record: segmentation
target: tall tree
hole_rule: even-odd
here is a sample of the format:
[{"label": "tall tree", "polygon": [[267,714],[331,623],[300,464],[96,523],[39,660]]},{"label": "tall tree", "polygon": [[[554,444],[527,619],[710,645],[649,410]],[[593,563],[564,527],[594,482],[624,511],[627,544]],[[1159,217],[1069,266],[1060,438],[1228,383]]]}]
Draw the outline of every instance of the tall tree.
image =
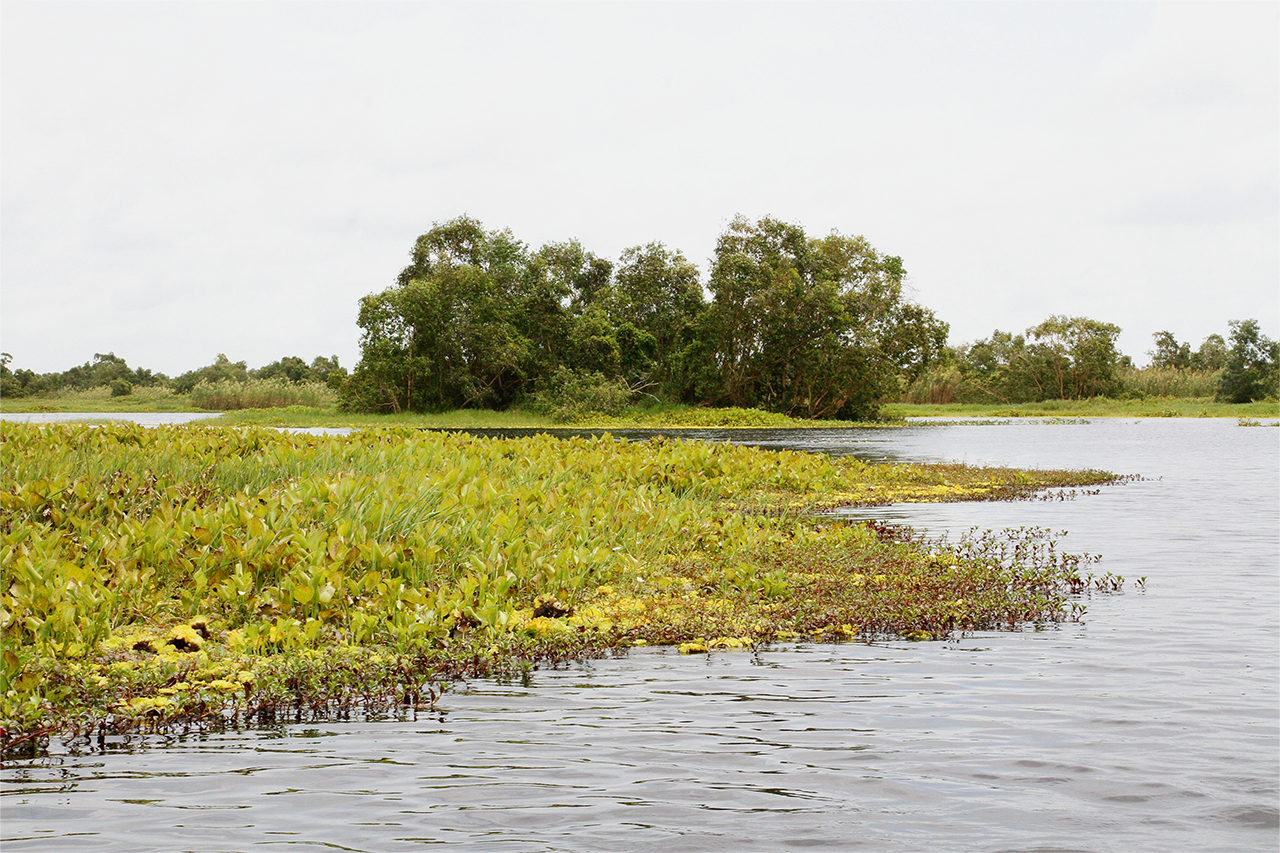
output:
[{"label": "tall tree", "polygon": [[529,340],[522,334],[521,311],[525,304],[528,251],[509,231],[485,231],[477,220],[462,217],[433,227],[416,241],[410,263],[400,275],[396,287],[362,299],[358,321],[362,331],[362,357],[349,382],[350,403],[359,407],[424,410],[466,406],[507,406],[518,396],[534,353]]},{"label": "tall tree", "polygon": [[1230,347],[1217,391],[1218,399],[1225,402],[1242,403],[1280,396],[1280,343],[1262,335],[1257,320],[1249,319],[1242,321],[1230,321]]},{"label": "tall tree", "polygon": [[721,404],[762,407],[803,417],[874,418],[882,395],[895,387],[901,375],[914,373],[938,353],[945,343],[946,327],[929,312],[905,301],[902,294],[903,265],[900,258],[879,254],[862,238],[835,234],[810,240],[801,227],[769,218],[753,223],[739,216],[720,237],[709,283],[715,300],[702,316],[694,349],[701,371],[694,392],[705,401]]}]

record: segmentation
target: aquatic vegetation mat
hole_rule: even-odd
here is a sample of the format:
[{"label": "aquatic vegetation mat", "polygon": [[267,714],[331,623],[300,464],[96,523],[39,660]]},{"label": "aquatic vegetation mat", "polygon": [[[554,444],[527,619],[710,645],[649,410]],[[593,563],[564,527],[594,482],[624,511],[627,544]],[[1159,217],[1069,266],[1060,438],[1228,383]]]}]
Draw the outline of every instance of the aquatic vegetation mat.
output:
[{"label": "aquatic vegetation mat", "polygon": [[1002,499],[1069,496],[1073,490],[1123,479],[1103,472],[1023,471],[952,466],[868,465],[855,460],[698,442],[536,437],[505,439],[409,430],[368,430],[348,436],[314,436],[251,428],[0,425],[0,626],[4,632],[0,688],[0,748],[31,747],[51,736],[381,713],[431,705],[450,679],[510,674],[650,643],[672,644],[689,653],[805,637],[835,640],[893,635],[926,640],[962,631],[1073,619],[1087,558],[1059,554],[1043,530],[931,544],[897,529],[846,523],[818,511],[834,506],[909,501]]}]

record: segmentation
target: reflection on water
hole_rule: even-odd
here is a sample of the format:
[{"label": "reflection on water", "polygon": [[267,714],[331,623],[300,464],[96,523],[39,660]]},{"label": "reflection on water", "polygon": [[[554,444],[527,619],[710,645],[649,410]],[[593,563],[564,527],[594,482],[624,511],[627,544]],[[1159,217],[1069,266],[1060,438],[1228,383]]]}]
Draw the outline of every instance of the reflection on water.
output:
[{"label": "reflection on water", "polygon": [[[13,763],[2,772],[5,850],[247,850],[280,843],[295,849],[400,850],[443,841],[461,849],[620,851],[662,845],[674,850],[943,850],[1236,851],[1277,849],[1280,509],[1280,432],[1203,419],[856,431],[837,449],[907,460],[957,459],[985,463],[1111,469],[1147,478],[1064,503],[936,504],[880,508],[859,513],[907,521],[939,534],[968,528],[1034,525],[1070,530],[1065,547],[1104,555],[1103,569],[1147,581],[1147,590],[1090,598],[1086,622],[1040,631],[978,634],[954,643],[810,645],[690,658],[658,649],[536,674],[528,686],[473,682],[446,694],[437,713],[403,721],[333,723],[174,739],[143,750],[56,754],[47,760]],[[805,446],[842,440],[824,431],[799,438]]]}]

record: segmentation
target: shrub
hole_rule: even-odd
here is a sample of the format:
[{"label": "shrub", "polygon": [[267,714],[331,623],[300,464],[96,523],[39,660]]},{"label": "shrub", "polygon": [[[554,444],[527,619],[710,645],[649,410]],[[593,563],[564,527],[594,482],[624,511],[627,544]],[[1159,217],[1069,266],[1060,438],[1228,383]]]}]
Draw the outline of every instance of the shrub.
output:
[{"label": "shrub", "polygon": [[112,397],[130,396],[133,391],[133,384],[127,380],[122,378],[118,378],[109,383],[110,392]]},{"label": "shrub", "polygon": [[946,404],[955,402],[964,378],[958,368],[953,365],[933,367],[920,375],[906,390],[900,397],[900,402],[911,403]]},{"label": "shrub", "polygon": [[602,373],[559,367],[534,398],[528,408],[536,413],[549,415],[558,422],[572,422],[596,414],[615,416],[623,413],[632,397],[632,392],[623,379],[607,379]]}]

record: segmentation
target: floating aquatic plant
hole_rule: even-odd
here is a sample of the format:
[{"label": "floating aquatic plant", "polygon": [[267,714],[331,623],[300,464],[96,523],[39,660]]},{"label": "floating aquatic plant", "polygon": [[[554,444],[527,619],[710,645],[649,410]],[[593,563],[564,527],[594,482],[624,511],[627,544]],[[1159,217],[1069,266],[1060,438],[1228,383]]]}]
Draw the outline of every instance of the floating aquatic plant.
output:
[{"label": "floating aquatic plant", "polygon": [[609,437],[492,439],[408,430],[365,431],[349,436],[310,436],[256,428],[3,425],[0,429],[0,623],[5,639],[0,676],[0,747],[32,745],[53,733],[88,734],[392,712],[431,705],[452,678],[516,673],[652,643],[713,652],[781,640],[897,636],[937,638],[968,630],[1074,618],[1068,597],[1100,582],[1080,579],[1081,559],[1058,554],[1040,531],[931,544],[899,529],[847,523],[813,514],[823,507],[912,501],[1024,498],[1117,480],[1112,474],[912,465],[873,466],[850,459],[673,440],[616,441]]}]

